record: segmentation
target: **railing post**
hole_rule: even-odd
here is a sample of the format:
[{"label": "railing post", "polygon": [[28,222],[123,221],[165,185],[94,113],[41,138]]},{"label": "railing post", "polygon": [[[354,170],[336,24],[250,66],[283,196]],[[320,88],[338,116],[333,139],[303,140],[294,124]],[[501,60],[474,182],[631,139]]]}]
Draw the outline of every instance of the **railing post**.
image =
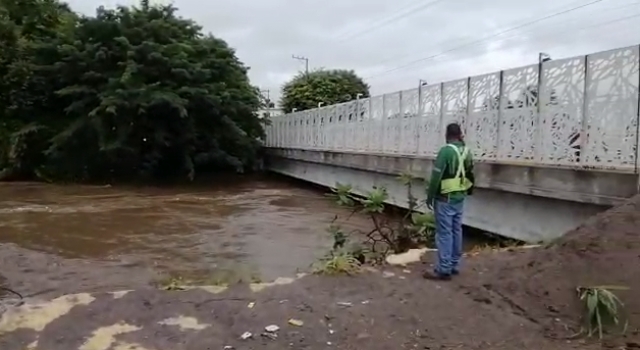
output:
[{"label": "railing post", "polygon": [[497,130],[496,135],[497,133],[496,142],[496,160],[500,160],[500,144],[502,135],[501,135],[504,131],[502,126],[503,110],[503,102],[504,80],[504,71],[502,70],[500,71],[499,80],[498,107]]},{"label": "railing post", "polygon": [[359,123],[363,123],[364,126],[364,120],[361,120],[360,115],[360,100],[358,96],[359,95],[356,96],[354,122],[355,122],[353,139],[354,137],[353,145],[354,143],[354,151],[358,151],[358,147],[357,140],[362,140],[356,134],[360,132]]},{"label": "railing post", "polygon": [[588,120],[588,111],[587,111],[589,103],[588,87],[590,78],[589,73],[589,55],[585,55],[584,60],[584,86],[583,105],[581,123],[581,129],[579,137],[579,154],[578,163],[583,166],[585,162],[585,151],[587,148]]},{"label": "railing post", "polygon": [[636,145],[635,166],[635,171],[637,178],[637,193],[640,193],[640,176],[639,169],[640,163],[639,159],[640,153],[640,47],[639,49],[639,69],[638,76],[639,74],[638,89],[638,97],[637,95],[638,101],[637,107],[636,124]]},{"label": "railing post", "polygon": [[[471,103],[472,99],[471,94],[471,77],[467,77],[467,91],[466,112],[466,117],[464,121],[462,126],[464,135],[468,135],[468,125],[471,125],[470,117],[471,115]],[[466,147],[469,147],[468,143]]]},{"label": "railing post", "polygon": [[[444,107],[445,103],[444,102],[445,98],[444,87],[444,83],[441,83],[440,86],[440,113],[438,127],[438,136],[441,140],[445,138],[443,134],[444,125]],[[435,151],[437,155],[438,148],[437,144]]]},{"label": "railing post", "polygon": [[382,108],[381,119],[380,128],[381,126],[380,137],[381,141],[382,141],[380,149],[380,153],[385,153],[386,148],[386,136],[385,134],[387,121],[386,118],[386,94],[383,94],[382,99]]},{"label": "railing post", "polygon": [[538,65],[538,74],[536,96],[537,94],[536,102],[537,106],[537,115],[534,124],[534,141],[533,152],[532,156],[535,163],[535,161],[543,162],[544,156],[544,150],[542,149],[543,135],[541,128],[542,108],[542,104],[543,94],[542,90],[543,84],[543,73],[544,75],[543,64],[544,64],[542,59],[540,59]]},{"label": "railing post", "polygon": [[421,149],[420,145],[421,135],[420,128],[423,116],[422,95],[422,80],[419,81],[418,96],[418,104],[416,120],[415,124],[416,144],[415,151],[416,155],[420,155],[420,149]]},{"label": "railing post", "polygon": [[403,124],[405,121],[403,109],[403,93],[401,89],[399,92],[399,97],[398,104],[399,112],[397,124],[398,124],[398,134],[395,136],[399,138],[399,146],[397,152],[398,153],[402,154],[404,149],[403,140],[403,130],[404,126]]},{"label": "railing post", "polygon": [[370,153],[372,150],[371,139],[373,124],[373,99],[370,95],[369,98],[369,116],[367,124],[367,147],[366,151]]},{"label": "railing post", "polygon": [[349,118],[348,102],[342,105],[342,117],[343,119],[341,123],[339,123],[339,128],[341,128],[342,140],[341,145],[342,149],[339,151],[343,152],[348,150],[347,143],[347,134],[349,123],[348,117]]}]

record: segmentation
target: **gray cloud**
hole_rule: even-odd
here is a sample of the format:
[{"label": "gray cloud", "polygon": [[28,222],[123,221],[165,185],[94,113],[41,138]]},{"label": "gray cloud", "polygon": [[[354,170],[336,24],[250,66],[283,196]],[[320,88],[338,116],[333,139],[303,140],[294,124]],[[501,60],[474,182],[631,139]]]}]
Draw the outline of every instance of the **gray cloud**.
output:
[{"label": "gray cloud", "polygon": [[[209,2],[193,0],[174,0],[181,14],[197,21],[208,31],[228,41],[243,62],[251,67],[250,75],[253,83],[271,91],[272,98],[277,98],[282,83],[304,68],[303,63],[292,59],[291,54],[309,56],[311,67],[340,68],[353,69],[368,80],[374,95],[417,86],[420,77],[434,83],[535,63],[539,52],[548,52],[555,58],[568,57],[640,43],[640,1],[636,0],[605,0],[582,9],[540,22],[428,60],[410,63],[486,37],[505,29],[522,24],[547,15],[591,2],[587,0],[541,0],[533,1],[511,0],[446,0],[378,28],[374,24],[404,10],[418,7],[432,0],[331,0],[217,0]],[[115,6],[117,2],[94,0],[70,0],[70,5],[76,10],[91,14],[98,5]],[[384,73],[407,64],[406,68]],[[639,15],[623,21],[618,19]],[[363,30],[365,34],[352,37]]]}]

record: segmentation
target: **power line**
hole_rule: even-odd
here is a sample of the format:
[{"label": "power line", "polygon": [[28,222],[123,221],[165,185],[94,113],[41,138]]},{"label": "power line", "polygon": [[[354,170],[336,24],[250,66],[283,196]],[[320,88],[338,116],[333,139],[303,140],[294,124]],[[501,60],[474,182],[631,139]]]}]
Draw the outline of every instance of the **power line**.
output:
[{"label": "power line", "polygon": [[[628,7],[638,6],[640,3],[640,1],[636,1],[636,2],[625,4],[624,5],[611,8],[608,8],[599,12],[599,13],[606,12],[614,10],[619,10]],[[398,56],[397,54],[396,56],[380,61],[372,65],[382,65],[399,59],[402,55]],[[407,54],[405,52],[404,56],[414,56],[421,55],[427,53],[428,53],[428,49],[427,52],[422,51],[416,55],[415,53]],[[526,33],[538,30],[534,28],[534,29],[526,31]],[[439,47],[435,46],[430,49],[436,49]],[[566,23],[561,23],[564,24],[568,24]],[[508,37],[511,38],[513,37]]]},{"label": "power line", "polygon": [[[636,14],[623,17],[615,18],[614,19],[586,26],[575,29],[572,31],[582,31],[587,29],[591,29],[606,26],[615,23],[622,22],[631,19],[640,17],[640,13]],[[514,35],[501,39],[502,41],[517,38],[522,37],[522,35]],[[554,34],[556,33],[552,33],[550,34]],[[548,34],[550,33],[545,33]]]},{"label": "power line", "polygon": [[365,79],[369,79],[380,76],[402,69],[409,67],[415,64],[433,59],[463,48],[480,43],[499,36],[537,23],[545,20],[578,10],[605,0],[595,0],[585,4],[584,4],[565,10],[548,15],[504,30],[475,41],[461,45],[445,51],[429,56],[418,59],[401,66],[371,76]]},{"label": "power line", "polygon": [[[376,20],[368,21],[367,26],[372,26],[379,22],[384,21],[384,20],[390,18],[387,16],[383,16]],[[351,36],[349,34],[355,32],[353,31],[347,31],[334,37],[335,40],[338,40],[347,36]],[[409,5],[404,7],[403,9],[405,9],[412,6],[417,4],[423,0],[418,0],[420,1],[415,1],[413,2]],[[397,14],[403,12],[402,10],[394,12],[394,14]]]},{"label": "power line", "polygon": [[397,12],[395,16],[392,16],[385,19],[383,18],[382,22],[373,25],[367,28],[361,30],[352,35],[342,39],[340,42],[344,42],[372,32],[396,21],[410,16],[418,13],[445,0],[434,0],[429,2],[428,2],[414,8],[410,8],[406,11],[402,12]]},{"label": "power line", "polygon": [[[575,29],[575,31],[579,31],[606,26],[611,24],[625,21],[631,19],[636,18],[640,18],[640,13],[636,13],[638,14],[635,14],[623,17],[616,18],[608,21],[602,22],[595,24],[578,28],[579,29]],[[521,37],[521,35],[515,35],[502,39],[505,40]],[[554,33],[545,33],[548,34],[556,34]],[[496,51],[499,52],[503,50],[501,50]]]}]

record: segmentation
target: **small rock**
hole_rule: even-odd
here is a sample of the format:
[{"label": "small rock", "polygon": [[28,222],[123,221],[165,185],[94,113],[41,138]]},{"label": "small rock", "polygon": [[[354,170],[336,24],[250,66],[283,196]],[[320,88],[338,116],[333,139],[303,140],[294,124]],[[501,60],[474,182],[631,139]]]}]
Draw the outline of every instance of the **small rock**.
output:
[{"label": "small rock", "polygon": [[248,332],[246,332],[242,334],[240,338],[243,340],[245,340],[251,338],[253,336],[252,333]]},{"label": "small rock", "polygon": [[279,329],[280,328],[276,325],[270,325],[266,327],[265,326],[265,330],[268,332],[273,333],[278,331]]},{"label": "small rock", "polygon": [[291,325],[300,327],[303,326],[304,322],[301,320],[293,319],[289,319],[288,322]]},{"label": "small rock", "polygon": [[232,346],[226,345],[228,346],[224,346],[223,350],[234,350],[234,347]]},{"label": "small rock", "polygon": [[255,302],[250,302],[252,303],[249,303],[247,307],[251,309],[252,308],[255,306]]},{"label": "small rock", "polygon": [[350,302],[338,302],[337,304],[340,306],[348,307],[352,307],[350,306],[354,305]]},{"label": "small rock", "polygon": [[370,338],[370,335],[366,333],[359,333],[356,338],[356,339],[360,340]]},{"label": "small rock", "polygon": [[266,333],[262,333],[261,336],[273,340],[277,339],[277,334],[269,332],[264,332]]},{"label": "small rock", "polygon": [[387,278],[395,276],[395,273],[388,271],[384,271],[382,275],[383,275],[383,278]]},{"label": "small rock", "polygon": [[370,300],[365,300],[360,303],[364,305],[371,303],[370,302]]},{"label": "small rock", "polygon": [[334,330],[330,329],[329,330],[329,334],[334,334]]}]

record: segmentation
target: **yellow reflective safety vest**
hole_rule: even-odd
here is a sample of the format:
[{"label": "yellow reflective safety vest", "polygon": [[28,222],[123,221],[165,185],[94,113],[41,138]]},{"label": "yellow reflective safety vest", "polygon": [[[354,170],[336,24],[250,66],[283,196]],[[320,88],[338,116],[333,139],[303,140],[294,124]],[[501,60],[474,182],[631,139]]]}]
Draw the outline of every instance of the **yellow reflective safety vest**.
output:
[{"label": "yellow reflective safety vest", "polygon": [[458,160],[458,168],[453,178],[445,179],[441,180],[441,194],[448,194],[454,192],[459,192],[466,191],[471,188],[473,184],[466,176],[465,165],[465,161],[468,155],[468,147],[464,146],[461,153],[459,148],[452,144],[446,145],[452,148],[456,152]]}]

